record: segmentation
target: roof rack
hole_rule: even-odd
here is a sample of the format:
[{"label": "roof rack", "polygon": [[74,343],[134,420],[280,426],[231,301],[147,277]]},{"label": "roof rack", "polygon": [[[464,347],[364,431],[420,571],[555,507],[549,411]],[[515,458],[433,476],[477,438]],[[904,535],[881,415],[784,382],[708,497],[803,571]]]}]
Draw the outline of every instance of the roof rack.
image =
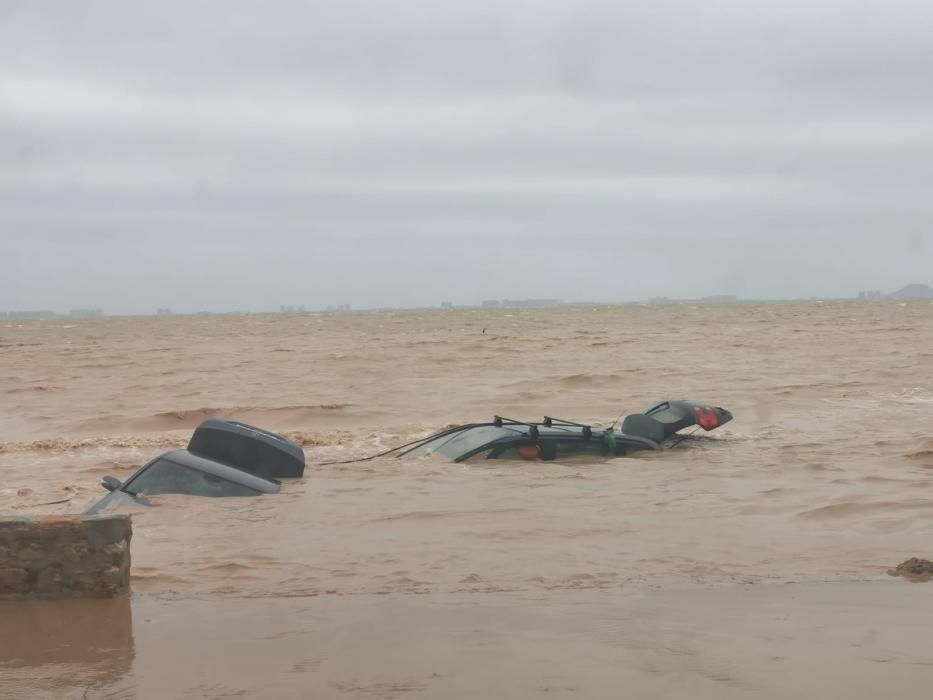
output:
[{"label": "roof rack", "polygon": [[492,424],[497,427],[501,427],[505,425],[528,426],[530,437],[537,437],[539,433],[539,427],[575,427],[582,428],[582,434],[585,439],[592,437],[593,429],[590,425],[564,419],[548,416],[544,416],[543,421],[539,422],[527,421],[522,421],[496,415]]}]

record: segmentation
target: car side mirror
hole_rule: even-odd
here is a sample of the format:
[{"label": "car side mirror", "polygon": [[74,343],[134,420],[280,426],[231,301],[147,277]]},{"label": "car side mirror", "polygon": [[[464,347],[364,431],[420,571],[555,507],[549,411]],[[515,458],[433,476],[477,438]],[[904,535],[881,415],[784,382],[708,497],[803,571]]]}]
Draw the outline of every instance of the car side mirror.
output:
[{"label": "car side mirror", "polygon": [[113,476],[106,476],[102,478],[100,483],[102,487],[111,492],[115,491],[121,486],[121,482]]}]

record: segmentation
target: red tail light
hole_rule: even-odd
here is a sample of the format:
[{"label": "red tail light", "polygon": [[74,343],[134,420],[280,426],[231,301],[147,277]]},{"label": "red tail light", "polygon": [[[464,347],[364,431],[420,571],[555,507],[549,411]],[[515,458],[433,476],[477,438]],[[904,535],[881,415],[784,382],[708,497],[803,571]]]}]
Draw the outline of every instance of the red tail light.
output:
[{"label": "red tail light", "polygon": [[720,425],[719,418],[714,409],[703,407],[695,407],[694,410],[697,418],[697,422],[704,430],[708,431],[712,430]]}]

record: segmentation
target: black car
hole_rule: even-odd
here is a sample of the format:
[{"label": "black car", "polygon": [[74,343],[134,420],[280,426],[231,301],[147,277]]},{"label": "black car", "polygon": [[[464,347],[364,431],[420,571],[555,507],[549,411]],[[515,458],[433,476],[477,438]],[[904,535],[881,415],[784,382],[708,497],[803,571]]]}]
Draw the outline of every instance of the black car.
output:
[{"label": "black car", "polygon": [[180,449],[168,452],[148,462],[122,483],[112,476],[104,477],[100,484],[111,492],[87,509],[85,514],[94,514],[108,507],[122,505],[150,505],[145,496],[164,494],[183,494],[213,497],[244,497],[279,492],[281,486],[278,481],[254,474],[248,471],[197,455],[187,450]]},{"label": "black car", "polygon": [[188,451],[209,459],[268,478],[299,478],[303,476],[305,467],[305,455],[300,445],[281,435],[253,426],[230,420],[210,419],[201,423],[194,432],[187,447]]},{"label": "black car", "polygon": [[540,422],[525,422],[496,416],[492,422],[461,425],[426,438],[400,453],[400,457],[407,458],[438,454],[460,462],[476,457],[500,459],[552,460],[575,455],[624,456],[640,450],[661,450],[678,431],[691,426],[712,430],[732,420],[732,414],[723,408],[687,401],[663,401],[640,413],[626,416],[618,433],[614,427],[596,428],[581,423],[548,417]]}]

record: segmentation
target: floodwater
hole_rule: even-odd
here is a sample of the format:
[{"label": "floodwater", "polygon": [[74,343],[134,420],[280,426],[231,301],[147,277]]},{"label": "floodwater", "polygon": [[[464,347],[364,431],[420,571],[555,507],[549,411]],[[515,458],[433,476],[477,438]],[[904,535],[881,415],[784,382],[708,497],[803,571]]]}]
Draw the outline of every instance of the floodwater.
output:
[{"label": "floodwater", "polygon": [[[0,604],[0,698],[168,698],[635,697],[870,697],[922,692],[933,680],[933,585],[892,580],[885,572],[910,556],[933,558],[933,304],[817,302],[511,310],[394,311],[329,314],[150,317],[0,324],[0,514],[21,515],[78,512],[105,493],[97,484],[107,473],[122,478],[164,449],[184,445],[193,427],[208,416],[230,417],[288,434],[304,445],[309,465],[304,479],[284,483],[282,494],[249,499],[161,498],[157,507],[134,513],[132,598],[122,601]],[[390,457],[326,467],[321,462],[365,457],[455,423],[507,417],[538,420],[545,414],[604,425],[666,397],[705,400],[733,411],[736,420],[717,431],[690,436],[674,450],[615,460],[448,463],[435,457],[405,462]]]}]

